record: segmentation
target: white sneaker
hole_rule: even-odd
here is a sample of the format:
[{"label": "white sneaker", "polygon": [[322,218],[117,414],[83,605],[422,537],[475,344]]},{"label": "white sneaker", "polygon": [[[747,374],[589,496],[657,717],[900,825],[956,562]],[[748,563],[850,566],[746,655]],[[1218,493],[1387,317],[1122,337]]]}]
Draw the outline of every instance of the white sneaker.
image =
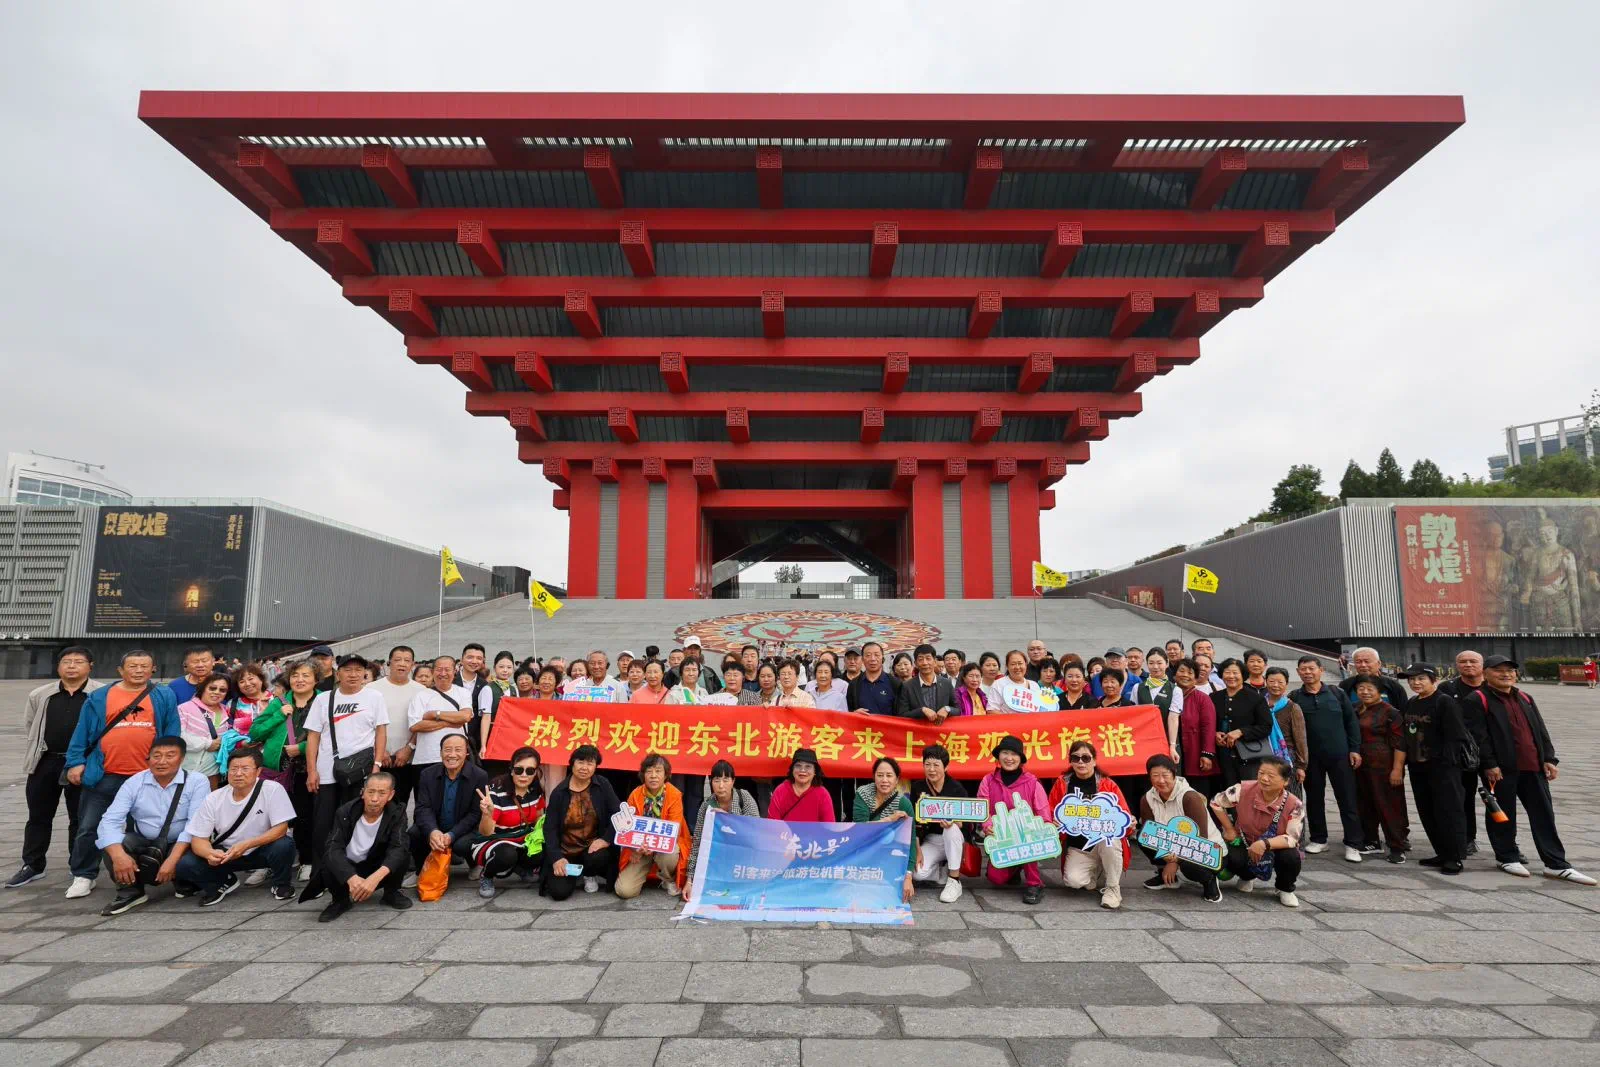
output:
[{"label": "white sneaker", "polygon": [[1249,894],[1254,891],[1256,883],[1256,879],[1252,876],[1245,877],[1236,879],[1238,892]]},{"label": "white sneaker", "polygon": [[402,888],[415,888],[418,882],[418,876],[415,872],[406,874],[402,882]]},{"label": "white sneaker", "polygon": [[1500,870],[1511,875],[1522,878],[1531,878],[1531,872],[1523,863],[1515,861],[1498,865]]},{"label": "white sneaker", "polygon": [[65,894],[66,899],[77,899],[89,896],[95,886],[95,878],[74,877]]},{"label": "white sneaker", "polygon": [[599,889],[599,878],[591,876],[585,876],[583,880],[583,888],[586,893],[596,893]]},{"label": "white sneaker", "polygon": [[265,869],[259,869],[250,873],[244,881],[244,885],[248,887],[261,885],[265,882],[269,872]]},{"label": "white sneaker", "polygon": [[1568,868],[1557,870],[1545,869],[1544,877],[1567,881],[1586,886],[1597,886],[1597,880],[1573,868]]},{"label": "white sneaker", "polygon": [[1346,846],[1344,850],[1344,858],[1346,862],[1354,863],[1358,863],[1362,862],[1362,855],[1360,851],[1354,848]]},{"label": "white sneaker", "polygon": [[1313,843],[1306,845],[1305,851],[1309,854],[1320,854],[1326,851],[1329,847],[1327,843]]},{"label": "white sneaker", "polygon": [[669,898],[677,898],[680,894],[680,890],[675,881],[663,881],[663,887],[664,891]]},{"label": "white sneaker", "polygon": [[1279,901],[1283,906],[1291,908],[1299,908],[1299,901],[1297,895],[1291,891],[1283,891],[1279,890],[1278,895]]},{"label": "white sneaker", "polygon": [[312,873],[312,866],[308,864],[299,866],[296,878],[297,881],[302,883],[310,881]]},{"label": "white sneaker", "polygon": [[963,894],[963,887],[959,879],[949,879],[945,883],[939,895],[939,900],[944,903],[952,903],[960,899]]}]

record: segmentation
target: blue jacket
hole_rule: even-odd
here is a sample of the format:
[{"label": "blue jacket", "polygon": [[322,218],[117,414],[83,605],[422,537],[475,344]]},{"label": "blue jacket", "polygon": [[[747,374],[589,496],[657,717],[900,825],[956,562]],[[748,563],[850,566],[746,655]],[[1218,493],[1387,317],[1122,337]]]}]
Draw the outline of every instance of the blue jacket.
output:
[{"label": "blue jacket", "polygon": [[[107,714],[107,697],[114,687],[106,686],[89,694],[82,706],[79,719],[67,752],[65,766],[68,770],[77,766],[84,766],[82,785],[85,789],[95,786],[104,775],[103,755],[99,744],[104,733]],[[163,685],[152,685],[144,698],[155,711],[155,737],[176,736],[182,732],[175,699],[171,690]]]}]

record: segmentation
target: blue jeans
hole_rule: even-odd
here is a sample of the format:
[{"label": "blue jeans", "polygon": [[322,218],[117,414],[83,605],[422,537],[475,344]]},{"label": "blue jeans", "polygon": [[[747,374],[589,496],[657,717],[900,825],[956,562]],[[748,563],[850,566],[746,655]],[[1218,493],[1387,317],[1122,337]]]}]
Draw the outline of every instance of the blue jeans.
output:
[{"label": "blue jeans", "polygon": [[95,880],[101,865],[102,854],[97,844],[99,825],[103,816],[114,800],[119,789],[129,776],[106,774],[93,786],[83,787],[79,797],[78,818],[78,835],[72,844],[69,861],[72,876]]},{"label": "blue jeans", "polygon": [[175,874],[176,880],[193,883],[203,891],[221,885],[229,875],[237,872],[264,869],[269,871],[269,881],[272,886],[290,886],[296,861],[296,848],[292,838],[285,836],[258,848],[246,855],[224,864],[213,866],[190,851],[179,859]]}]

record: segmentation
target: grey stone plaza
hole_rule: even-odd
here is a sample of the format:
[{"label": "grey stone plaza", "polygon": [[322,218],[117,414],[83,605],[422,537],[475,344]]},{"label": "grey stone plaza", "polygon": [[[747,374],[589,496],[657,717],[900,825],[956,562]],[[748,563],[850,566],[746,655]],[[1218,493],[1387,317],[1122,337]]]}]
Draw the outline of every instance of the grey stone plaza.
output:
[{"label": "grey stone plaza", "polygon": [[[1346,864],[1336,850],[1308,858],[1297,911],[1282,907],[1269,892],[1204,904],[1197,890],[1146,892],[1142,861],[1125,874],[1122,910],[1101,911],[1096,894],[1064,892],[1052,871],[1043,903],[1025,907],[1017,890],[972,889],[952,906],[919,891],[914,930],[677,924],[675,902],[653,889],[627,904],[604,892],[556,904],[517,884],[485,904],[462,876],[441,901],[398,912],[369,902],[329,926],[316,923],[321,904],[276,903],[263,888],[242,888],[210,910],[158,891],[150,903],[116,919],[98,916],[112,895],[104,875],[88,900],[66,901],[65,819],[59,820],[47,879],[0,898],[0,1066],[205,1067],[407,1067],[576,1065],[906,1067],[1073,1064],[1082,1067],[1481,1065],[1543,1067],[1600,1063],[1600,890],[1497,872],[1485,846],[1454,879],[1416,866],[1427,845],[1413,812],[1413,862]],[[1564,763],[1553,791],[1568,855],[1578,868],[1600,872],[1599,777],[1600,694],[1582,688],[1533,687]],[[18,864],[25,807],[18,757],[0,767],[0,868]],[[15,757],[27,682],[0,683],[0,740]]]}]

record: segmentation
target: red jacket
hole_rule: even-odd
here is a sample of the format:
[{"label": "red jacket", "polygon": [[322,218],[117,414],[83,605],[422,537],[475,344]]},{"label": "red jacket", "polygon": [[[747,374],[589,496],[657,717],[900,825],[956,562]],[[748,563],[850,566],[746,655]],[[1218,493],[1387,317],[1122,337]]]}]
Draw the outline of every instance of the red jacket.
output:
[{"label": "red jacket", "polygon": [[1179,725],[1179,739],[1182,761],[1182,773],[1186,778],[1203,777],[1207,774],[1200,769],[1201,753],[1210,754],[1214,768],[1210,773],[1215,773],[1215,758],[1216,712],[1209,695],[1197,686],[1184,693]]},{"label": "red jacket", "polygon": [[[1129,836],[1137,836],[1137,814],[1131,811],[1126,799],[1114,780],[1100,773],[1095,791],[1112,794],[1124,812],[1129,814],[1131,819]],[[1066,774],[1053,785],[1048,799],[1050,814],[1045,817],[1054,819],[1054,809],[1067,795]],[[1131,865],[1131,850],[1127,835],[1122,840],[1124,871]],[[1067,853],[1064,847],[1060,862],[1063,872]]]}]

